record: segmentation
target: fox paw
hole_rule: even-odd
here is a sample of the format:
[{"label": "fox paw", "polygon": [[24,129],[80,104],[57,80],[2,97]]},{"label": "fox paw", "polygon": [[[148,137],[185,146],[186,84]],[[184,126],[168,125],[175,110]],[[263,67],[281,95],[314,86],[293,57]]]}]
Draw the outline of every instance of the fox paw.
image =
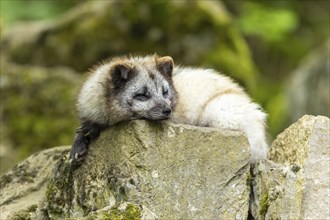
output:
[{"label": "fox paw", "polygon": [[83,163],[83,162],[86,158],[88,151],[88,142],[84,137],[76,139],[75,140],[71,148],[70,154],[70,158],[74,164],[75,164],[79,165]]}]

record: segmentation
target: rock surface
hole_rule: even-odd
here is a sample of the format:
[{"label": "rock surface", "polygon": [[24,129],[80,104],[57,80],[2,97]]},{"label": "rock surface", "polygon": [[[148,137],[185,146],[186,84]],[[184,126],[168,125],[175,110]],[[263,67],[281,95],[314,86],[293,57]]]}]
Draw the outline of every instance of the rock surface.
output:
[{"label": "rock surface", "polygon": [[303,190],[304,184],[303,179],[300,172],[295,165],[289,165],[277,164],[267,160],[264,161],[259,161],[255,166],[252,172],[252,189],[253,191],[251,201],[250,210],[255,219],[301,219]]},{"label": "rock surface", "polygon": [[47,194],[47,208],[50,218],[74,217],[79,218],[107,206],[114,206],[126,202],[145,206],[160,219],[194,219],[198,218],[207,219],[217,218],[224,219],[247,219],[249,196],[249,147],[245,136],[238,132],[169,124],[160,124],[143,121],[134,121],[121,124],[101,134],[98,140],[90,146],[90,150],[86,160],[80,168],[74,169],[64,157],[57,165],[55,174],[48,184]]},{"label": "rock surface", "polygon": [[264,162],[257,164],[253,172],[254,178],[253,184],[254,200],[252,206],[253,214],[259,219],[285,219],[289,218],[298,219],[327,219],[330,215],[330,127],[329,118],[322,116],[310,116],[306,115],[279,135],[270,148],[269,159],[279,164],[268,162]]},{"label": "rock surface", "polygon": [[[85,162],[80,166],[76,166],[68,160],[69,147],[55,148],[33,155],[0,178],[1,188],[1,218],[12,219],[156,219],[248,219],[248,207],[254,219],[327,219],[330,215],[330,161],[329,118],[321,116],[305,116],[278,136],[271,147],[269,156],[273,161],[266,160],[257,162],[252,169],[252,179],[250,173],[248,142],[243,134],[239,132],[172,124],[143,121],[134,121],[122,123],[105,131],[91,146]],[[250,194],[250,183],[253,189]]]},{"label": "rock surface", "polygon": [[20,216],[24,219],[28,219],[28,217],[35,217],[37,208],[39,204],[44,198],[46,190],[47,181],[51,174],[53,168],[58,159],[62,157],[69,152],[70,147],[57,147],[34,154],[22,162],[16,165],[12,170],[1,177],[0,182],[0,207],[1,219],[9,219]]}]

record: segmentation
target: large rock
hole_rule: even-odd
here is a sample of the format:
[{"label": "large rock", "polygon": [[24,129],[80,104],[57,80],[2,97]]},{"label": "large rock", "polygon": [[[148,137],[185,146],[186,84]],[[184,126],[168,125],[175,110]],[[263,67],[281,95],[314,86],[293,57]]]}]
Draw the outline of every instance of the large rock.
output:
[{"label": "large rock", "polygon": [[[55,148],[32,156],[1,178],[1,217],[7,219],[123,219],[247,219],[250,189],[249,158],[249,148],[246,138],[238,132],[171,124],[142,121],[133,121],[120,124],[103,132],[98,140],[92,144],[85,162],[79,168],[68,160],[69,147]],[[255,219],[326,219],[330,216],[329,188],[330,190],[329,118],[321,116],[305,116],[278,136],[271,147],[270,156],[275,162],[266,160],[257,162],[252,170],[252,188],[250,210]]]},{"label": "large rock", "polygon": [[322,116],[310,116],[306,115],[279,135],[270,148],[269,158],[278,164],[270,162],[261,162],[257,164],[253,171],[253,201],[251,207],[253,215],[258,219],[327,219],[330,215],[330,177],[330,125],[329,118]]},{"label": "large rock", "polygon": [[36,211],[39,204],[44,198],[48,179],[51,175],[52,170],[56,162],[69,152],[70,147],[57,147],[34,154],[22,162],[18,164],[10,171],[0,178],[0,207],[1,219],[23,219],[36,218]]},{"label": "large rock", "polygon": [[326,171],[323,167],[328,164],[330,156],[330,150],[329,139],[330,129],[329,118],[324,116],[314,116],[306,115],[293,124],[283,132],[279,134],[272,144],[269,151],[269,159],[277,163],[286,163],[295,164],[305,169],[308,168],[315,168],[321,172]]},{"label": "large rock", "polygon": [[145,206],[159,218],[164,219],[247,219],[249,196],[249,147],[245,136],[238,132],[168,124],[161,124],[143,121],[133,121],[118,125],[102,133],[98,140],[91,145],[86,161],[79,167],[75,169],[66,158],[62,158],[56,166],[54,175],[48,186],[46,207],[49,217],[54,218],[74,217],[80,218],[105,207],[116,207],[124,202]]}]

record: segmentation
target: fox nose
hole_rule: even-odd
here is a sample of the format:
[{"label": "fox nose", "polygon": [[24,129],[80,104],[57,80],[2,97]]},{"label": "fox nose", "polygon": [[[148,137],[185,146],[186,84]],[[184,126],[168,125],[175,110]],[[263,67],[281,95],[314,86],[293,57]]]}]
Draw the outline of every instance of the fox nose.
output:
[{"label": "fox nose", "polygon": [[170,115],[172,111],[171,108],[166,108],[162,110],[162,113],[167,116],[169,116]]}]

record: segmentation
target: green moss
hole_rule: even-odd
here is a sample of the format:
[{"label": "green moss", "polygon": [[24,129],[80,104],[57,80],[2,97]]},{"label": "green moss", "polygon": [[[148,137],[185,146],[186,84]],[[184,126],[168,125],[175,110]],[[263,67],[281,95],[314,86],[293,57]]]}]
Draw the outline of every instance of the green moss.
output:
[{"label": "green moss", "polygon": [[141,209],[137,206],[132,204],[128,204],[125,210],[120,210],[119,211],[118,206],[112,208],[108,210],[102,211],[93,212],[91,213],[86,217],[83,219],[86,220],[100,219],[107,220],[140,220],[141,218]]},{"label": "green moss", "polygon": [[8,173],[0,177],[0,186],[1,188],[6,186],[6,185],[10,183],[14,180],[20,183],[32,183],[34,182],[34,178],[38,175],[38,171],[36,170],[30,169],[29,164],[28,162],[24,162],[16,165],[12,168],[11,172]]},{"label": "green moss", "polygon": [[12,220],[30,220],[31,218],[31,216],[29,212],[25,211],[20,211],[16,213],[15,213],[12,218]]},{"label": "green moss", "polygon": [[119,207],[114,207],[112,208],[107,212],[102,213],[103,220],[104,219],[123,220],[140,220],[141,218],[141,209],[137,206],[132,204],[128,204],[125,210],[121,211],[117,208]]},{"label": "green moss", "polygon": [[27,211],[31,212],[35,212],[38,207],[38,205],[34,204],[35,205],[30,205],[32,206],[28,207]]},{"label": "green moss", "polygon": [[13,180],[13,175],[11,173],[7,173],[9,174],[2,175],[0,179],[0,187],[3,188],[8,184],[12,182]]},{"label": "green moss", "polygon": [[65,156],[59,160],[55,166],[54,175],[49,181],[47,186],[46,195],[47,207],[48,213],[52,216],[62,217],[66,212],[65,207],[70,207],[72,199],[73,193],[72,189],[73,181],[72,174],[73,170],[70,164]]},{"label": "green moss", "polygon": [[36,205],[32,205],[26,209],[25,210],[21,210],[14,214],[12,218],[10,219],[15,220],[28,220],[32,219],[31,216],[31,214],[35,212],[38,206],[35,204]]},{"label": "green moss", "polygon": [[249,172],[246,177],[246,185],[249,186],[250,186],[252,178],[251,174]]},{"label": "green moss", "polygon": [[123,215],[122,214],[117,208],[114,208],[112,209],[108,212],[107,213],[103,213],[102,217],[103,216],[106,219],[121,220],[123,219]]},{"label": "green moss", "polygon": [[126,208],[126,209],[123,214],[124,214],[124,219],[131,220],[137,220],[141,219],[141,209],[138,207],[134,205],[130,204],[128,204]]},{"label": "green moss", "polygon": [[295,164],[292,164],[291,169],[294,173],[300,172],[298,171],[302,168]]},{"label": "green moss", "polygon": [[265,216],[265,215],[267,212],[269,205],[269,198],[268,193],[263,193],[265,194],[262,194],[260,199],[259,206],[259,215],[261,216]]}]

